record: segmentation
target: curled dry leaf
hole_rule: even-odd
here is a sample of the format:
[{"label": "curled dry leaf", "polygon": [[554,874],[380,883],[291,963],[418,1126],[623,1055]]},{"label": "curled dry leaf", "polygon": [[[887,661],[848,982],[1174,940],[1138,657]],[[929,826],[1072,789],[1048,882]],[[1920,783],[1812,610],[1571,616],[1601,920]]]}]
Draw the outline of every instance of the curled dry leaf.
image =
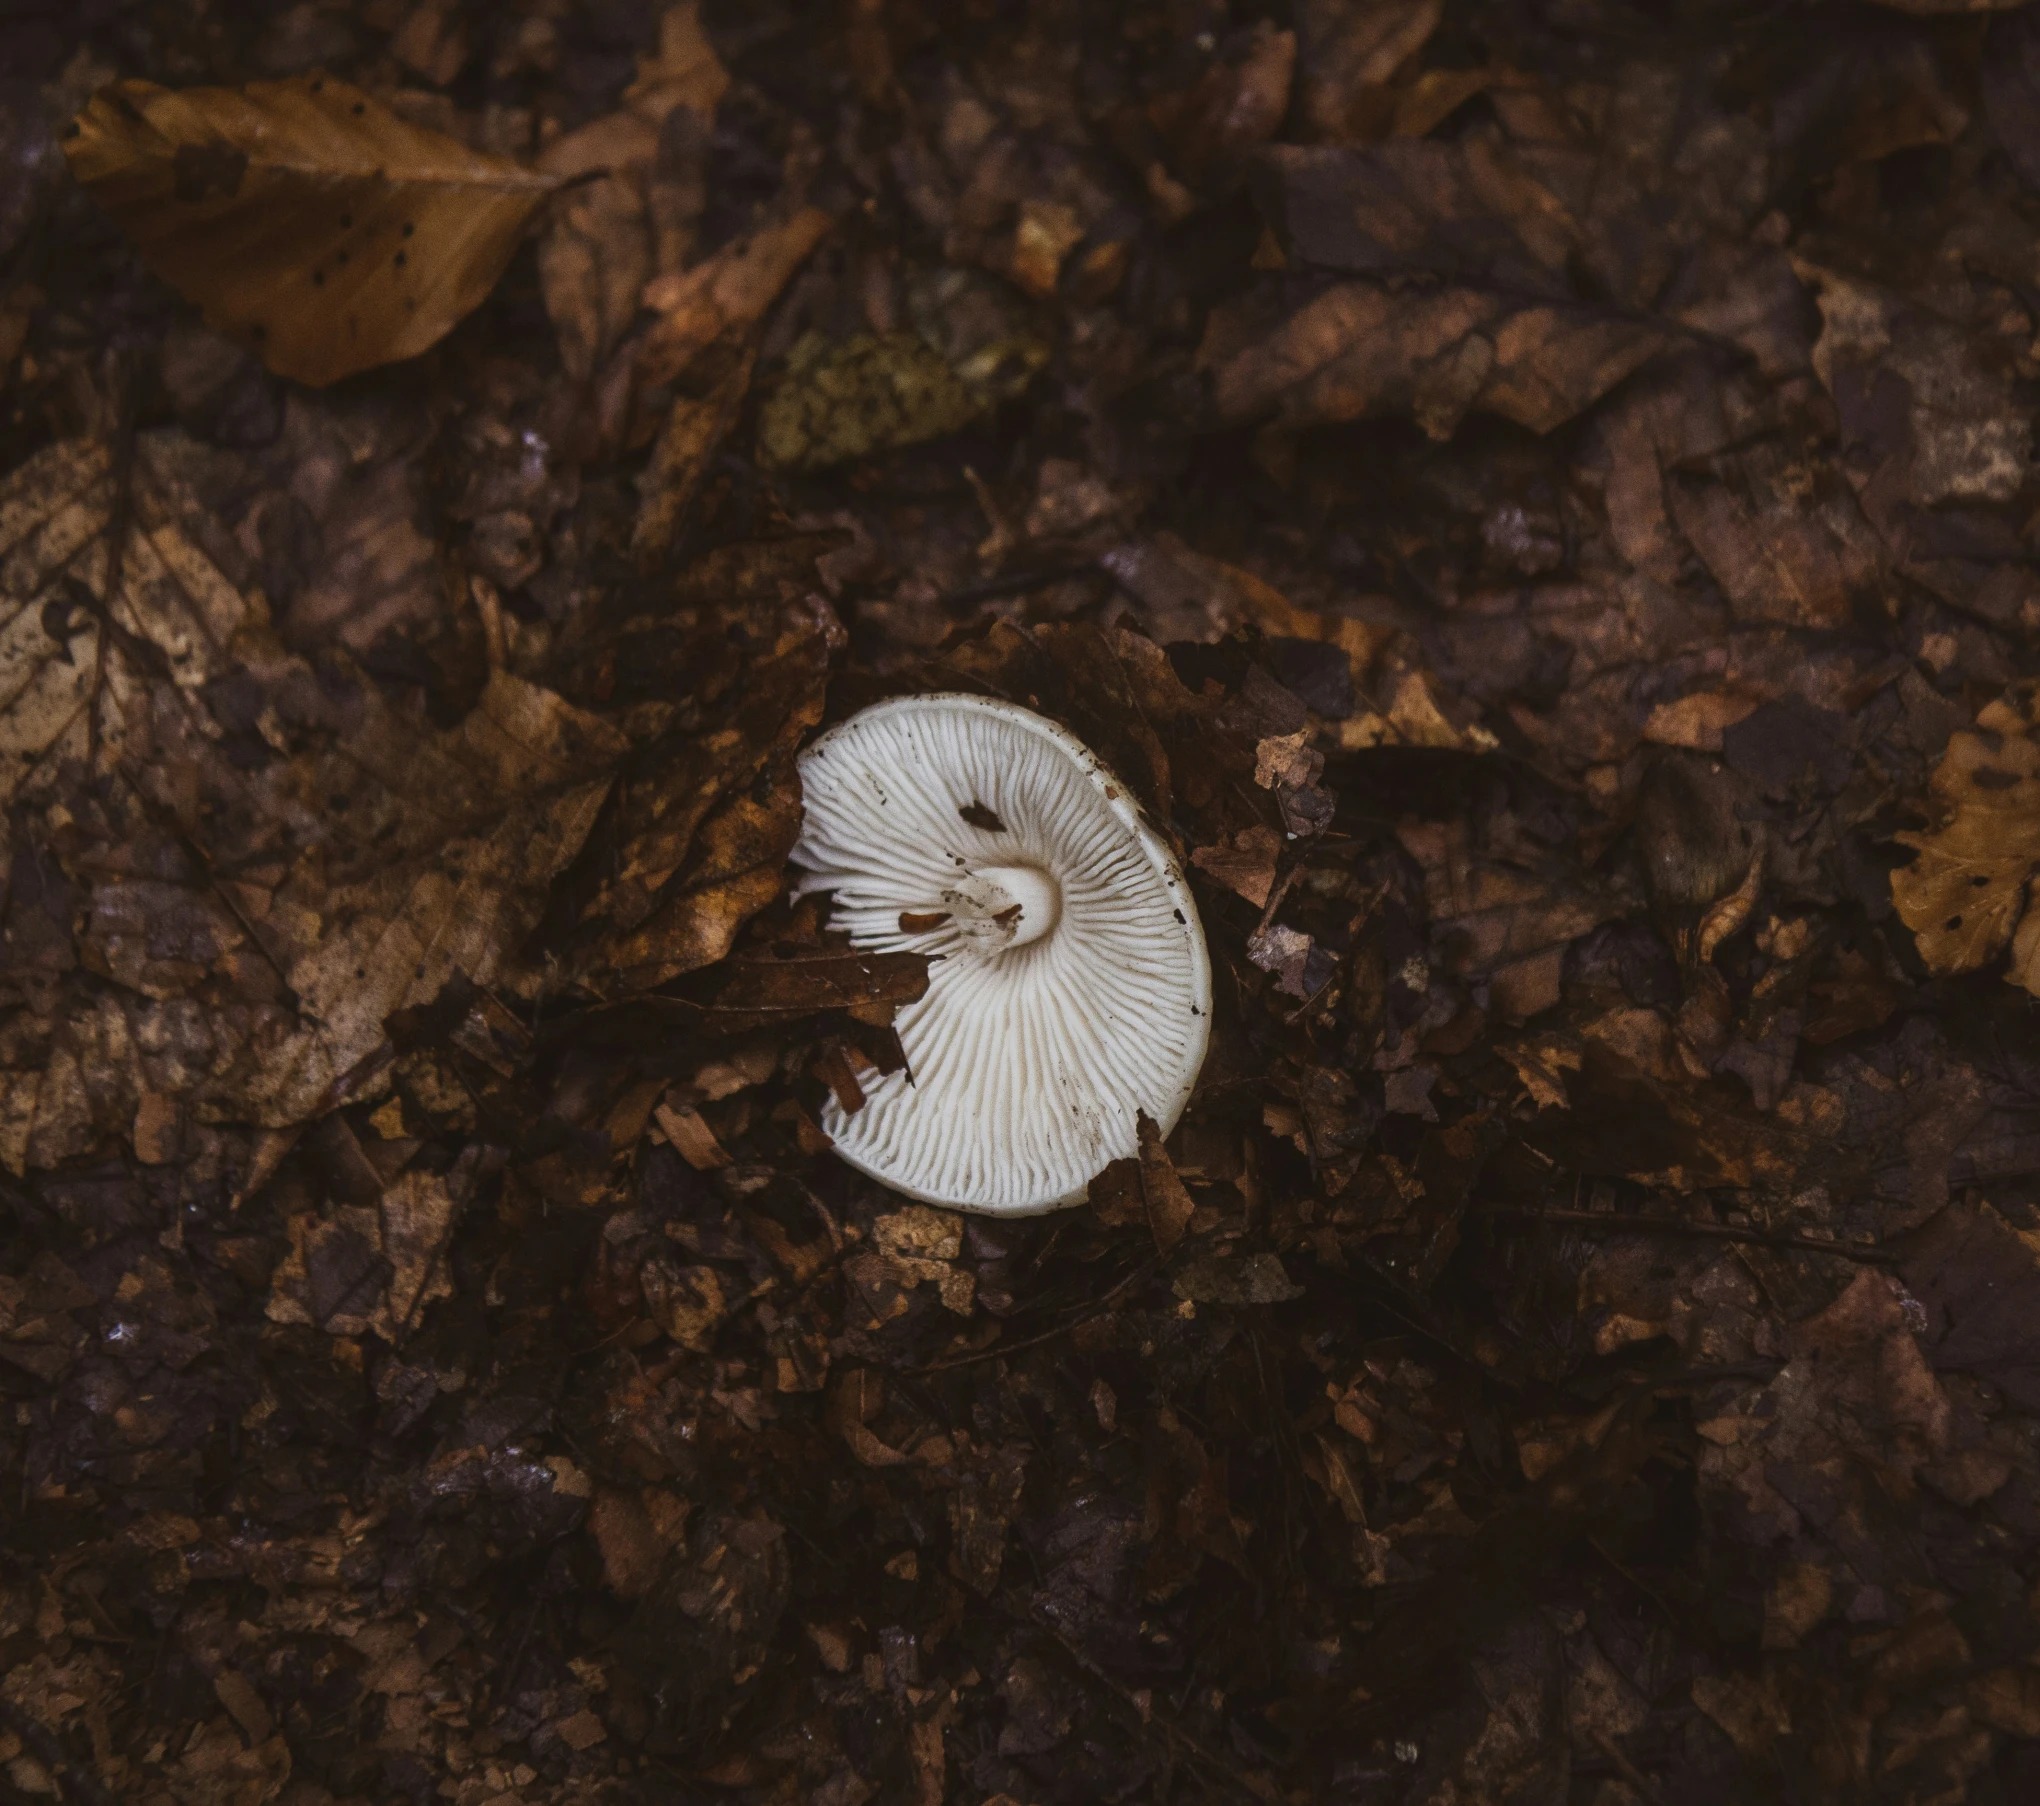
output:
[{"label": "curled dry leaf", "polygon": [[2040,992],[2040,924],[2026,908],[2028,879],[2040,861],[2040,748],[2032,736],[2040,700],[2030,685],[2020,685],[1984,709],[1972,728],[1954,734],[1930,782],[1940,821],[1931,831],[1898,835],[1899,842],[1919,850],[1914,863],[1891,874],[1892,896],[1899,914],[1914,934],[1922,960],[1937,975],[1971,971],[1998,955],[2017,936],[2010,981]]},{"label": "curled dry leaf", "polygon": [[145,81],[121,81],[99,91],[75,121],[65,147],[74,176],[133,238],[145,259],[220,329],[252,344],[277,373],[317,386],[426,351],[484,299],[507,265],[526,220],[558,180],[405,122],[359,89],[324,76],[247,86],[173,91]]}]

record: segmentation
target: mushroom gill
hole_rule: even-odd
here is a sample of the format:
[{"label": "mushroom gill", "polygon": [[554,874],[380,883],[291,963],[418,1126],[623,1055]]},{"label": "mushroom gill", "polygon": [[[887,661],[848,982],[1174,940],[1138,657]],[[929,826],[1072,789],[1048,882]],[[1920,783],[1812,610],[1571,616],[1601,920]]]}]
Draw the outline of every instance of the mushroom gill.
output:
[{"label": "mushroom gill", "polygon": [[963,694],[904,697],[867,709],[824,734],[801,756],[806,818],[794,855],[801,891],[832,893],[833,920],[857,946],[932,955],[929,990],[898,1019],[907,1070],[867,1081],[867,1104],[852,1116],[831,1100],[823,1123],[843,1158],[896,1190],[926,1201],[993,1213],[1027,1214],[1078,1201],[1106,1163],[1137,1151],[1136,1118],[1143,1110],[1169,1131],[1186,1105],[1208,1042],[1211,982],[1204,937],[1181,870],[1095,755],[1052,721],[1014,705]]}]

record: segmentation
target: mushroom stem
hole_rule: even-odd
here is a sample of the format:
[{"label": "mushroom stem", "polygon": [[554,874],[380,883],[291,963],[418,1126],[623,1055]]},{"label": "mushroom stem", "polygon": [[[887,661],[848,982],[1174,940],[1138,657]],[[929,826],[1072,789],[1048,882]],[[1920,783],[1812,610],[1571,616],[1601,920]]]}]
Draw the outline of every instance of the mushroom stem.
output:
[{"label": "mushroom stem", "polygon": [[964,938],[981,953],[990,955],[1033,943],[1054,929],[1062,910],[1061,888],[1053,876],[1038,867],[1019,865],[987,866],[959,880],[956,886],[942,893]]}]

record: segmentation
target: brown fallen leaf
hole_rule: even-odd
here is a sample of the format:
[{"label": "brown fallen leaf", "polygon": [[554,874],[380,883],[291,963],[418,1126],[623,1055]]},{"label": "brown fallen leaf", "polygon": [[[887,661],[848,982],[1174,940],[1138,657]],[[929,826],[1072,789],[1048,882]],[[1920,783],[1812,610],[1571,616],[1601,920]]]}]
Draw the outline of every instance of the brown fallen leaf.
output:
[{"label": "brown fallen leaf", "polygon": [[1544,434],[1565,423],[1665,348],[1670,338],[1663,328],[1615,312],[1571,302],[1524,301],[1457,284],[1412,294],[1368,281],[1348,281],[1324,289],[1272,325],[1254,302],[1215,310],[1197,361],[1210,375],[1220,418],[1239,424],[1269,415],[1290,428],[1406,412],[1432,439],[1448,439],[1466,414],[1479,408]]},{"label": "brown fallen leaf", "polygon": [[1194,1205],[1162,1141],[1158,1124],[1143,1111],[1137,1118],[1139,1172],[1146,1217],[1159,1255],[1166,1257],[1181,1240],[1194,1213]]},{"label": "brown fallen leaf", "polygon": [[1219,57],[1188,89],[1156,96],[1148,105],[1148,118],[1172,148],[1177,169],[1193,186],[1204,187],[1226,172],[1231,160],[1248,147],[1265,142],[1277,130],[1288,107],[1297,47],[1295,32],[1277,30],[1262,20],[1234,58]]},{"label": "brown fallen leaf", "polygon": [[1355,274],[1416,269],[1561,300],[1568,298],[1567,264],[1580,250],[1582,231],[1561,202],[1494,141],[1474,138],[1457,143],[1402,138],[1371,147],[1279,145],[1255,159],[1263,209],[1291,257],[1306,266]]},{"label": "brown fallen leaf", "polygon": [[100,91],[75,121],[65,147],[74,176],[125,229],[153,268],[202,310],[215,327],[253,345],[276,372],[316,386],[426,351],[484,299],[510,260],[526,220],[559,180],[407,123],[350,84],[317,75],[246,87],[172,90],[144,81],[121,81]]},{"label": "brown fallen leaf", "polygon": [[678,395],[660,433],[649,464],[640,480],[641,502],[630,545],[639,570],[649,575],[666,559],[709,462],[736,421],[748,392],[756,358],[755,341],[732,344],[728,356],[707,361],[711,369],[724,364],[700,396]]},{"label": "brown fallen leaf", "polygon": [[641,391],[674,380],[698,354],[732,328],[756,323],[833,224],[829,214],[809,206],[726,246],[685,273],[657,277],[643,290],[642,304],[660,316],[637,348],[635,380]]},{"label": "brown fallen leaf", "polygon": [[746,790],[729,796],[702,824],[682,873],[663,892],[653,913],[629,932],[602,944],[597,954],[629,989],[647,988],[708,965],[727,954],[743,924],[778,894],[785,859],[800,834],[801,802],[798,778],[789,765],[761,800]]},{"label": "brown fallen leaf", "polygon": [[1737,619],[1819,628],[1839,627],[1858,611],[1878,607],[1886,577],[1876,536],[1848,485],[1808,448],[1767,442],[1720,461],[1713,481],[1682,474],[1668,488],[1673,519],[1721,586]]},{"label": "brown fallen leaf", "polygon": [[1334,142],[1375,135],[1367,129],[1376,115],[1387,111],[1385,88],[1400,66],[1414,56],[1436,29],[1444,12],[1442,0],[1301,0],[1294,10],[1299,32],[1298,85],[1304,119],[1316,137]]},{"label": "brown fallen leaf", "polygon": [[1846,440],[1860,443],[1863,454],[1851,462],[1868,465],[1866,507],[1881,514],[1879,491],[1903,495],[1919,507],[1946,502],[2007,502],[2018,492],[2031,466],[2031,411],[2019,404],[2004,369],[1992,367],[1989,339],[1883,288],[1801,261],[1795,271],[1815,291],[1824,326],[1812,353],[1813,367],[1835,400]]},{"label": "brown fallen leaf", "polygon": [[1282,841],[1272,828],[1257,823],[1234,836],[1231,841],[1195,849],[1190,856],[1193,864],[1258,908],[1265,906],[1272,890]]},{"label": "brown fallen leaf", "polygon": [[[819,721],[831,650],[842,633],[824,607],[780,607],[771,598],[775,570],[797,578],[826,540],[803,538],[725,550],[698,563],[680,589],[687,603],[699,582],[723,605],[762,592],[757,617],[765,643],[742,657],[719,624],[691,637],[667,633],[664,621],[631,620],[601,659],[598,692],[625,681],[634,695],[659,698],[637,714],[639,730],[651,741],[644,764],[605,827],[609,843],[580,912],[587,941],[573,968],[597,989],[644,988],[708,964],[728,951],[737,927],[775,892],[781,863],[799,830],[799,790],[791,759],[803,733]],[[667,720],[679,695],[718,699],[712,726],[700,719],[682,732]]]},{"label": "brown fallen leaf", "polygon": [[552,212],[539,251],[540,281],[569,375],[586,382],[622,338],[637,312],[645,283],[678,271],[693,248],[695,230],[705,199],[705,159],[717,108],[730,79],[701,29],[698,0],[687,0],[664,11],[656,50],[639,58],[637,75],[618,107],[548,145],[538,162],[549,175],[578,185]]},{"label": "brown fallen leaf", "polygon": [[418,1325],[426,1304],[454,1292],[444,1256],[477,1163],[470,1155],[446,1177],[414,1172],[400,1176],[373,1205],[346,1205],[326,1219],[307,1213],[289,1219],[289,1250],[274,1272],[265,1315],[275,1323],[309,1323],[336,1335],[360,1335],[372,1329],[394,1345],[402,1343]]},{"label": "brown fallen leaf", "polygon": [[2027,909],[2027,883],[2040,859],[2040,745],[2033,737],[2040,704],[2031,685],[2020,685],[1985,707],[1973,727],[1954,734],[1929,783],[1938,823],[1926,832],[1904,832],[1895,838],[1919,852],[1913,864],[1891,873],[1892,898],[1930,971],[1944,975],[1976,969],[2015,943],[2009,980],[2040,994],[2040,917]]},{"label": "brown fallen leaf", "polygon": [[656,1106],[653,1114],[661,1130],[690,1166],[705,1171],[727,1167],[732,1159],[694,1105],[679,1098],[670,1098]]}]

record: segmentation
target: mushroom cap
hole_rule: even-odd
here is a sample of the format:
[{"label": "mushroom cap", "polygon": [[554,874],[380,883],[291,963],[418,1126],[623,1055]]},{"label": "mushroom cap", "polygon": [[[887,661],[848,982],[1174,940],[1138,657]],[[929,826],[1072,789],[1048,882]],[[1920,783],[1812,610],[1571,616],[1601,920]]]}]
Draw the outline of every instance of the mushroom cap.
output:
[{"label": "mushroom cap", "polygon": [[792,858],[803,871],[797,890],[834,893],[832,921],[859,947],[933,955],[926,995],[900,1012],[896,1027],[908,1061],[905,1072],[860,1074],[866,1102],[852,1114],[831,1098],[823,1122],[841,1157],[893,1189],[928,1202],[995,1214],[1032,1214],[1079,1201],[1105,1164],[1137,1152],[1137,1114],[1145,1110],[1168,1133],[1185,1108],[1208,1045],[1212,985],[1204,935],[1182,873],[1124,788],[1088,749],[1051,720],[1012,704],[961,693],[903,697],[868,708],[819,737],[800,758],[806,814]]}]

